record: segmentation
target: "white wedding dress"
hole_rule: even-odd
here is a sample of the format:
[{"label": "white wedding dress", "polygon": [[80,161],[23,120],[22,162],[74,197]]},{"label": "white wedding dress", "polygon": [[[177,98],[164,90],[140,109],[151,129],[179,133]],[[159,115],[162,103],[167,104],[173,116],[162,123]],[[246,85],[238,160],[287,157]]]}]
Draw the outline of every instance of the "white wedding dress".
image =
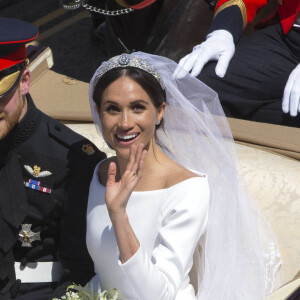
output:
[{"label": "white wedding dress", "polygon": [[96,275],[92,282],[95,288],[100,284],[101,288],[111,292],[116,288],[119,293],[119,299],[134,300],[157,300],[180,299],[189,300],[196,299],[194,289],[190,283],[189,272],[193,263],[193,254],[200,239],[205,234],[207,225],[210,193],[207,176],[203,174],[183,181],[168,188],[158,190],[133,192],[128,202],[127,211],[130,223],[140,243],[140,248],[129,260],[122,264],[119,259],[119,253],[113,229],[105,203],[105,187],[99,183],[97,173],[99,163],[95,169],[93,178],[90,187],[87,217],[87,247],[94,262]]}]

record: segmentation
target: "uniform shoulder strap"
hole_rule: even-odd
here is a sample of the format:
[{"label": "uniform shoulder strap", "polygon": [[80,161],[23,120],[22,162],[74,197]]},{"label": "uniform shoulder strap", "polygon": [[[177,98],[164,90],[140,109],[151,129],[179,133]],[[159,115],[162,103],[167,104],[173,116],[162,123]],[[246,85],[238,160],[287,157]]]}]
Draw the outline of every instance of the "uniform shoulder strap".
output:
[{"label": "uniform shoulder strap", "polygon": [[48,128],[49,136],[53,138],[60,143],[71,149],[77,153],[82,157],[86,159],[92,158],[96,158],[97,160],[106,158],[106,153],[100,151],[93,143],[84,137],[75,132],[63,124],[53,119],[49,118],[48,124]]}]

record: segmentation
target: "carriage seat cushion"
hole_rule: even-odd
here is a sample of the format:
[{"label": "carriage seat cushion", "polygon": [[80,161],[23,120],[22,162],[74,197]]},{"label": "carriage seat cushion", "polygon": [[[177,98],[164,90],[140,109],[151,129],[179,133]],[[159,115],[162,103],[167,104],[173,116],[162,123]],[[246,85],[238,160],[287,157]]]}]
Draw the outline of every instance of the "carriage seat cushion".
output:
[{"label": "carriage seat cushion", "polygon": [[[241,167],[245,180],[246,186],[250,195],[255,201],[261,209],[277,238],[283,261],[280,271],[281,285],[286,283],[294,278],[299,271],[300,259],[299,243],[300,239],[300,166],[299,161],[279,155],[247,146],[237,144],[237,150],[240,161]],[[90,140],[101,150],[107,153],[108,157],[114,155],[114,151],[109,148],[97,132],[93,124],[66,124],[72,129]]]}]

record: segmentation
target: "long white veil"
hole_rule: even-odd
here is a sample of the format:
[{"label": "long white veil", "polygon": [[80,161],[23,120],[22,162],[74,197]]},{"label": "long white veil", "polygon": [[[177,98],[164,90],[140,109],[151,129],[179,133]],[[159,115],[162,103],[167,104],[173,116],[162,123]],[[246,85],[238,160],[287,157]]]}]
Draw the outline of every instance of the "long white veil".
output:
[{"label": "long white veil", "polygon": [[[204,243],[197,248],[194,258],[198,275],[198,289],[197,298],[207,300],[262,299],[273,290],[276,273],[281,263],[280,256],[272,233],[247,193],[239,169],[239,165],[233,140],[230,129],[216,93],[200,81],[187,73],[183,79],[174,79],[172,75],[178,64],[164,57],[138,52],[131,54],[145,60],[156,68],[165,86],[167,97],[167,104],[164,119],[164,129],[157,129],[158,140],[166,154],[184,167],[207,174],[209,179],[212,192],[206,236]],[[90,83],[90,102],[93,118],[100,133],[101,125],[92,96],[97,79],[97,70]]]}]

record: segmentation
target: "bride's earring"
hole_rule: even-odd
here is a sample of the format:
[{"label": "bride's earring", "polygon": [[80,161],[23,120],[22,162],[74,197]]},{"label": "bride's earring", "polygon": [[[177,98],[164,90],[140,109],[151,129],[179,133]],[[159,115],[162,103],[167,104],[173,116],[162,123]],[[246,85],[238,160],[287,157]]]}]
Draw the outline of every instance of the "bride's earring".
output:
[{"label": "bride's earring", "polygon": [[160,125],[161,120],[157,120],[155,124],[156,125]]}]

